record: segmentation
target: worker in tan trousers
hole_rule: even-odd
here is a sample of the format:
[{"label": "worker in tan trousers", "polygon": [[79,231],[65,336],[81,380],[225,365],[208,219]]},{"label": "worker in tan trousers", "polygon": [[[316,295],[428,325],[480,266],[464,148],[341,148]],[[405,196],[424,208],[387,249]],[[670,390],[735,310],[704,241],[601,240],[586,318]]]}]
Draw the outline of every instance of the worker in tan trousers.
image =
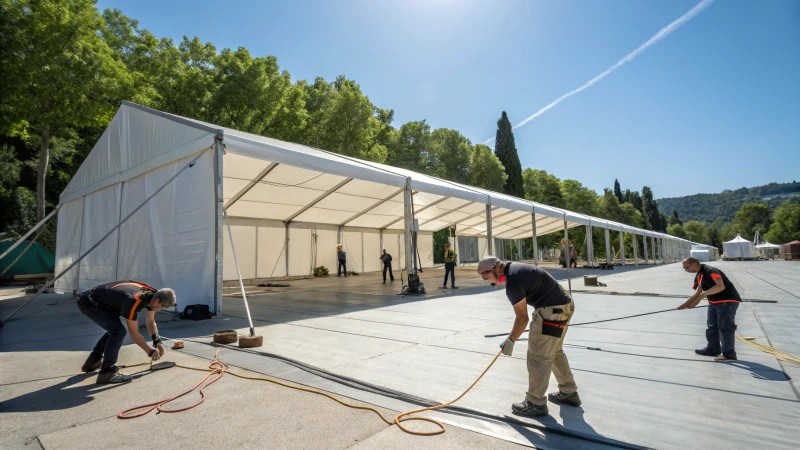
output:
[{"label": "worker in tan trousers", "polygon": [[[511,356],[514,344],[523,333],[529,322],[527,308],[530,304],[534,309],[531,320],[528,341],[527,364],[529,379],[529,386],[524,401],[512,405],[512,413],[523,416],[544,416],[549,414],[547,401],[578,407],[581,402],[569,363],[562,347],[568,324],[574,312],[574,303],[566,292],[549,273],[535,266],[516,262],[504,262],[493,256],[487,256],[480,260],[477,271],[485,281],[492,285],[505,284],[506,294],[515,311],[516,317],[512,331],[500,347],[505,355]],[[545,396],[549,383],[551,371],[555,375],[558,385],[559,391]]]}]

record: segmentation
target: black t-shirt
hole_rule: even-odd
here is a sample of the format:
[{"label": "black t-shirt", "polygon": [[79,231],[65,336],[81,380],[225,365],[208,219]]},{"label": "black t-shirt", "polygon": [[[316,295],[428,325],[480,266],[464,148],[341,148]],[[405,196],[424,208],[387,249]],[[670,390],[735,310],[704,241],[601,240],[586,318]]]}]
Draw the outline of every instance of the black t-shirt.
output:
[{"label": "black t-shirt", "polygon": [[155,289],[142,283],[131,281],[115,281],[95,287],[92,294],[92,298],[103,308],[128,320],[137,320],[138,314],[146,305],[141,298],[140,293],[145,292],[155,292]]},{"label": "black t-shirt", "polygon": [[528,305],[537,308],[569,304],[571,300],[565,291],[549,273],[533,265],[513,262],[506,264],[504,271],[506,287],[506,295],[513,306],[525,297]]},{"label": "black t-shirt", "polygon": [[726,303],[731,302],[740,302],[741,298],[733,284],[722,271],[713,267],[703,264],[700,271],[696,274],[692,288],[695,289],[700,285],[705,292],[715,286],[715,279],[722,279],[725,289],[719,293],[707,296],[710,304]]}]

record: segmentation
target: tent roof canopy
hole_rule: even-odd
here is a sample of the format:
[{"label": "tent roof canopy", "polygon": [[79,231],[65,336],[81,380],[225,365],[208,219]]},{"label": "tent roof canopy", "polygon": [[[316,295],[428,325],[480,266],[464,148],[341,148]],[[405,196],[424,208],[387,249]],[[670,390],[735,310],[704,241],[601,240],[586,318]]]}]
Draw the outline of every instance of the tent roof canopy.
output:
[{"label": "tent roof canopy", "polygon": [[492,236],[509,239],[531,237],[533,228],[531,214],[535,212],[537,236],[563,230],[565,220],[569,228],[586,225],[654,237],[689,242],[675,237],[561,209],[387,165],[357,159],[298,144],[281,141],[162,112],[124,101],[112,121],[61,196],[61,202],[65,203],[108,186],[140,176],[149,171],[209,147],[217,137],[226,145],[223,160],[223,188],[225,205],[231,217],[237,217],[326,224],[339,226],[394,230],[403,230],[404,188],[412,190],[414,214],[422,231],[434,231],[455,225],[460,235],[487,236],[487,204],[492,213]]}]

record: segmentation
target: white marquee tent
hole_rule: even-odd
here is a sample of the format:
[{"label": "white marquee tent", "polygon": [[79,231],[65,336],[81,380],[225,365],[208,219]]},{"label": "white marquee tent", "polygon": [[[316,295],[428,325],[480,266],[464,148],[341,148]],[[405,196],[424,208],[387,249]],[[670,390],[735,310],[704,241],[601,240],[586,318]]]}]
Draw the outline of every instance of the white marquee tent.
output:
[{"label": "white marquee tent", "polygon": [[135,279],[157,287],[170,286],[178,293],[179,303],[206,303],[221,312],[222,279],[237,279],[222,211],[227,211],[243,279],[310,274],[315,266],[335,267],[335,244],[342,243],[348,253],[349,269],[363,272],[380,270],[379,252],[385,246],[402,268],[412,266],[410,238],[415,218],[418,222],[418,254],[423,268],[433,264],[432,232],[454,225],[458,234],[484,239],[483,253],[492,253],[493,238],[514,239],[537,236],[579,226],[604,228],[608,248],[610,231],[643,236],[646,260],[675,260],[689,255],[691,243],[682,239],[567,211],[405,170],[196,121],[125,102],[62,194],[58,214],[56,275],[90,250],[83,260],[55,283],[56,291],[80,291],[113,279]]},{"label": "white marquee tent", "polygon": [[723,259],[750,259],[754,257],[754,248],[753,243],[743,238],[738,234],[735,238],[730,241],[723,243]]}]

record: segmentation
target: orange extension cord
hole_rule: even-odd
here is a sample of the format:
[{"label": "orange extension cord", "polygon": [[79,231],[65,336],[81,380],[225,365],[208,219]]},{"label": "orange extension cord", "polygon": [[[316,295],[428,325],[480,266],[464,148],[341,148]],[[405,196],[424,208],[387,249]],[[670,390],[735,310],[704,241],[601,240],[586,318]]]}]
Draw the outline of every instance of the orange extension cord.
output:
[{"label": "orange extension cord", "polygon": [[[378,409],[371,407],[351,404],[337,398],[325,392],[311,388],[288,384],[277,380],[261,377],[252,377],[238,374],[228,370],[228,365],[219,360],[219,347],[215,353],[215,357],[209,365],[209,369],[201,369],[187,366],[175,365],[181,368],[209,372],[204,378],[191,389],[171,398],[161,401],[138,406],[121,411],[117,417],[121,419],[129,419],[143,416],[156,409],[160,412],[173,413],[189,410],[201,404],[205,399],[204,389],[220,379],[226,373],[244,379],[270,382],[285,387],[324,396],[350,408],[373,411],[388,425],[396,425],[403,431],[410,434],[424,436],[431,436],[440,434],[445,432],[445,426],[440,422],[431,418],[419,417],[405,417],[420,412],[437,410],[454,404],[469,392],[483,377],[498,359],[502,351],[498,353],[487,367],[475,381],[460,395],[456,399],[441,405],[417,409],[401,413],[392,420],[385,417]],[[201,397],[199,401],[191,405],[175,409],[167,409],[163,406],[194,391],[198,386]],[[401,422],[414,421],[414,420],[435,423],[440,429],[436,431],[428,432],[413,431],[403,426]],[[149,364],[142,363],[135,366]]]}]

